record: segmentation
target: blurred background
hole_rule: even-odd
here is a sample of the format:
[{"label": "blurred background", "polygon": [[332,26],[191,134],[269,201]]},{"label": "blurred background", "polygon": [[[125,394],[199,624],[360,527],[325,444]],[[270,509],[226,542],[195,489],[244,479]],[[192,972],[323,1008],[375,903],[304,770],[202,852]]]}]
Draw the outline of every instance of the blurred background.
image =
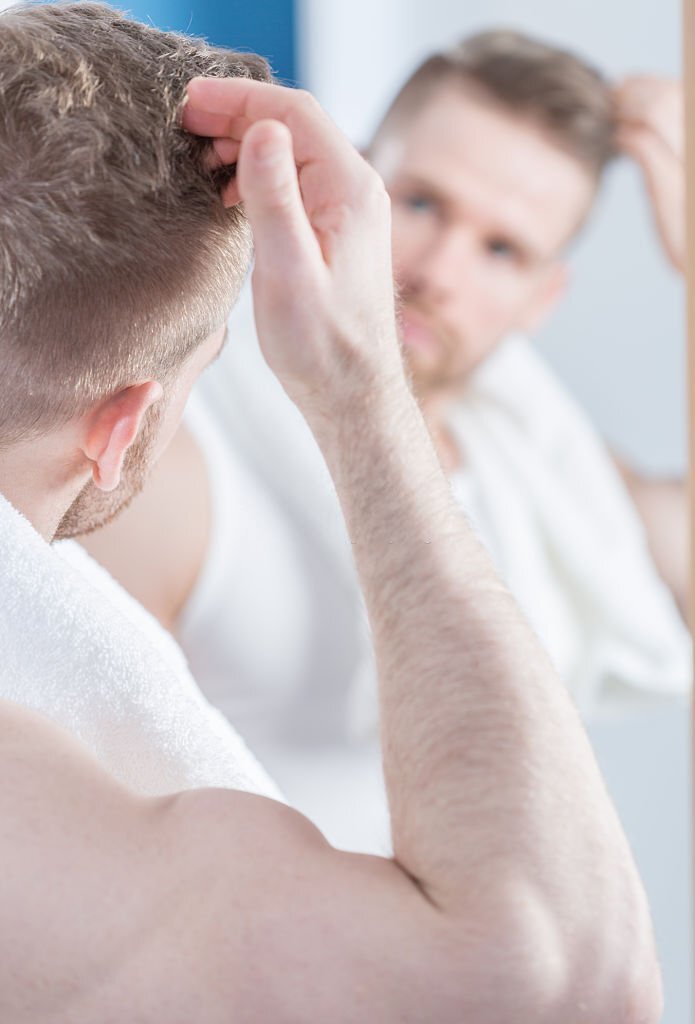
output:
[{"label": "blurred background", "polygon": [[[122,6],[143,21],[207,37],[213,43],[264,53],[281,79],[311,89],[357,145],[366,142],[386,104],[411,69],[432,50],[448,46],[469,32],[504,25],[524,29],[586,55],[613,78],[638,71],[678,76],[681,62],[680,3],[674,0],[562,0],[350,0],[226,0],[222,3],[172,0],[143,0]],[[661,473],[684,473],[686,462],[685,351],[683,285],[665,263],[655,238],[637,169],[623,161],[612,167],[597,211],[573,254],[573,280],[570,296],[539,337],[538,346],[614,448],[639,467]],[[683,1024],[691,1019],[690,966],[688,744],[688,710],[679,704],[664,704],[590,726],[590,734],[645,879],[655,917],[666,987],[665,1024]]]}]

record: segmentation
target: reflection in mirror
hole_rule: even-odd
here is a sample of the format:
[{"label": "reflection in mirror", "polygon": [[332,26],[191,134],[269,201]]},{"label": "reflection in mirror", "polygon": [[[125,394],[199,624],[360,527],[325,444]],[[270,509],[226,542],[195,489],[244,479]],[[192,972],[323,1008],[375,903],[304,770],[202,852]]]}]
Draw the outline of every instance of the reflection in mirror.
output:
[{"label": "reflection in mirror", "polygon": [[[687,542],[685,475],[683,156],[679,4],[666,0],[655,23],[649,0],[568,6],[545,0],[457,4],[443,0],[342,4],[305,0],[298,23],[299,53],[290,73],[314,91],[382,175],[392,198],[394,267],[400,299],[403,352],[427,425],[459,507],[474,526],[577,702],[635,852],[650,897],[665,977],[667,1024],[688,1019],[690,967],[687,908],[687,701],[691,680],[690,642],[685,625]],[[255,345],[250,295],[244,294],[230,321],[230,344],[194,394],[183,429],[130,510],[85,544],[180,640],[203,692],[239,729],[288,795],[337,845],[382,853],[390,843],[378,748],[376,686],[370,640],[341,514],[321,458],[304,422],[267,369]]]}]

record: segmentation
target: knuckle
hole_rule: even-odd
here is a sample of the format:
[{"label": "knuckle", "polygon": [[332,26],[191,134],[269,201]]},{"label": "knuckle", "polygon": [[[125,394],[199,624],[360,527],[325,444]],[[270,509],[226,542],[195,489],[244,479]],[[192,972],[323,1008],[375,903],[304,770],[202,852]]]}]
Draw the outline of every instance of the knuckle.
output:
[{"label": "knuckle", "polygon": [[319,111],[321,108],[319,103],[315,96],[309,91],[305,89],[300,89],[295,92],[297,105],[304,111],[309,114]]}]

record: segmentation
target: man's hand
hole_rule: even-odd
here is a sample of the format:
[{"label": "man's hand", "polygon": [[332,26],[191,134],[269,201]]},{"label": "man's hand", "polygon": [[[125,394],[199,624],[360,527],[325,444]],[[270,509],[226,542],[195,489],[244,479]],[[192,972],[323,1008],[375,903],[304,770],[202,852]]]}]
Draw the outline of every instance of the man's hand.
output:
[{"label": "man's hand", "polygon": [[685,190],[684,167],[684,107],[682,86],[678,81],[646,76],[633,76],[625,79],[615,90],[615,104],[618,123],[618,145],[621,151],[633,158],[642,170],[652,207],[658,232],[669,261],[681,274],[685,268]]},{"label": "man's hand", "polygon": [[352,147],[310,94],[244,79],[193,79],[182,119],[185,129],[212,137],[219,161],[237,164],[237,181],[230,184],[224,197],[227,205],[242,199],[253,230],[257,257],[253,283],[259,338],[268,363],[310,421],[333,414],[356,397],[374,379],[403,378],[396,334],[390,248],[389,201],[381,179]]}]

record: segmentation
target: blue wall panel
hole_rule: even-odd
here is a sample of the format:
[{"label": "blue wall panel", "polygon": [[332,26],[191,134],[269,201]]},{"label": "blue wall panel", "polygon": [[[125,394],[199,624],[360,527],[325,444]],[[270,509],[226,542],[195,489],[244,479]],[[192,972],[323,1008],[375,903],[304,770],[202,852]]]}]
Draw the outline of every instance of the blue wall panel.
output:
[{"label": "blue wall panel", "polygon": [[150,22],[160,28],[180,31],[207,38],[210,42],[227,47],[258,52],[269,60],[275,72],[283,81],[294,83],[296,79],[295,36],[295,0],[226,0],[222,2],[199,0],[136,0],[130,3],[126,0],[116,0],[117,5],[139,20]]}]

